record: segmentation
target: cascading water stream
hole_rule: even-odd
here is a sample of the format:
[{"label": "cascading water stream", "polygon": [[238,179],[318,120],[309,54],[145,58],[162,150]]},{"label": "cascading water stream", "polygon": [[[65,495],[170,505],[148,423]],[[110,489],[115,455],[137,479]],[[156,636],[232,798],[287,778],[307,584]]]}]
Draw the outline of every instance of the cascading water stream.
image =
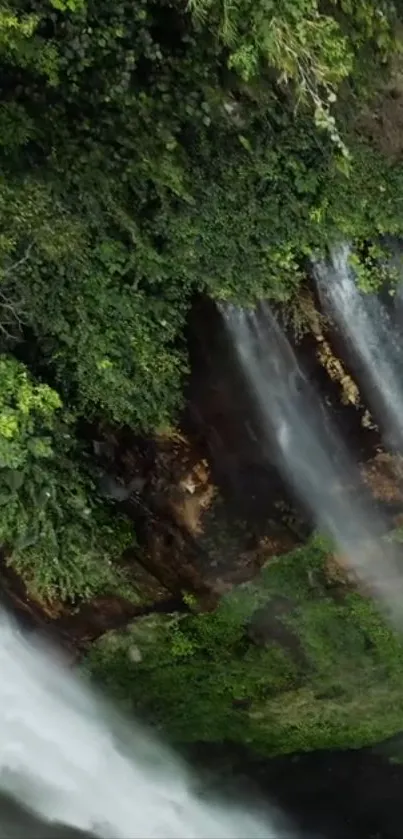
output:
[{"label": "cascading water stream", "polygon": [[262,419],[263,434],[277,462],[278,467],[303,503],[310,509],[319,527],[330,535],[345,558],[387,608],[396,622],[402,623],[403,590],[398,563],[392,547],[380,543],[379,535],[383,529],[383,523],[369,511],[357,496],[358,474],[336,431],[332,426],[322,403],[301,370],[290,344],[267,305],[262,304],[255,310],[245,310],[232,306],[222,307],[222,313],[236,348],[239,359]]},{"label": "cascading water stream", "polygon": [[[270,821],[237,808],[206,802],[196,795],[186,770],[167,750],[113,712],[89,688],[39,645],[27,641],[4,612],[0,613],[0,791],[10,795],[46,821],[67,825],[106,839],[243,839],[247,836],[256,839],[280,839],[284,834]],[[0,809],[0,836],[2,830]]]},{"label": "cascading water stream", "polygon": [[339,326],[355,361],[362,369],[364,380],[363,385],[368,388],[368,399],[374,412],[388,439],[403,452],[403,349],[387,311],[375,295],[362,294],[356,284],[354,273],[349,263],[351,248],[345,244],[331,251],[329,260],[315,263],[313,270],[320,298],[324,308]]}]

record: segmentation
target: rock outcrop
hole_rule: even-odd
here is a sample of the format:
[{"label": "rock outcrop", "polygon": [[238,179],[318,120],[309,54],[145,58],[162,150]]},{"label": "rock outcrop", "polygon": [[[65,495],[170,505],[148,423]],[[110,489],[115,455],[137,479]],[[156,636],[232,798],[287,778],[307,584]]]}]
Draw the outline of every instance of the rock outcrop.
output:
[{"label": "rock outcrop", "polygon": [[[4,595],[19,610],[30,614],[33,621],[58,630],[69,645],[82,648],[103,633],[154,612],[159,614],[176,609],[186,613],[188,596],[196,598],[198,611],[212,610],[233,587],[254,579],[262,567],[307,541],[313,525],[277,470],[275,453],[262,452],[260,419],[240,371],[216,307],[207,299],[196,300],[189,323],[191,374],[187,385],[186,404],[178,429],[150,438],[139,438],[130,430],[96,425],[88,434],[97,471],[106,477],[102,485],[111,503],[133,521],[133,544],[119,561],[128,582],[125,592],[111,593],[71,609],[52,603],[39,603],[4,562],[1,578]],[[316,385],[327,408],[360,463],[362,490],[390,528],[400,527],[403,514],[403,484],[400,457],[384,452],[378,430],[369,415],[346,359],[339,354],[337,334],[319,310],[315,295],[308,285],[301,295],[303,326],[296,349],[302,369]],[[358,582],[342,557],[334,556],[332,562],[349,586]],[[289,338],[296,342],[295,325],[288,324]]]},{"label": "rock outcrop", "polygon": [[109,633],[90,649],[88,665],[97,678],[109,685],[114,694],[143,716],[164,728],[176,743],[223,741],[242,744],[265,756],[319,749],[357,747],[381,740],[400,730],[403,711],[403,642],[390,628],[371,600],[356,591],[336,559],[331,563],[327,547],[316,541],[283,557],[270,561],[252,582],[241,584],[223,597],[217,610],[211,613],[177,613],[145,616],[128,625],[125,631]]}]

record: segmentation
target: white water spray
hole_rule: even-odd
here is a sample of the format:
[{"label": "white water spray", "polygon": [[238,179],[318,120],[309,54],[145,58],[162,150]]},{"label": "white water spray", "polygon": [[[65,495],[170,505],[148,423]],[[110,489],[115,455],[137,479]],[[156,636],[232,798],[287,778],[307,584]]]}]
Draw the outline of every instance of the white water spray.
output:
[{"label": "white water spray", "polygon": [[329,260],[325,262],[319,262],[314,265],[314,273],[320,298],[324,307],[339,326],[357,365],[361,368],[363,375],[363,386],[368,388],[368,399],[386,434],[403,451],[403,348],[397,339],[393,325],[388,313],[376,295],[362,294],[357,286],[354,273],[349,263],[351,252],[350,246],[344,244],[331,252]]},{"label": "white water spray", "polygon": [[349,564],[387,609],[394,621],[402,625],[403,586],[399,561],[392,546],[381,543],[379,536],[384,528],[382,521],[358,497],[359,475],[317,395],[300,368],[291,346],[268,306],[262,303],[255,311],[246,310],[231,306],[223,308],[223,315],[234,342],[243,369],[262,419],[263,436],[277,462],[278,467],[303,503],[310,509],[319,528],[330,535]]},{"label": "white water spray", "polygon": [[48,651],[24,637],[4,613],[0,612],[0,791],[7,793],[46,821],[67,825],[106,839],[234,839],[276,839],[283,835],[274,825],[240,809],[206,802],[197,797],[186,769],[167,750],[114,713]]}]

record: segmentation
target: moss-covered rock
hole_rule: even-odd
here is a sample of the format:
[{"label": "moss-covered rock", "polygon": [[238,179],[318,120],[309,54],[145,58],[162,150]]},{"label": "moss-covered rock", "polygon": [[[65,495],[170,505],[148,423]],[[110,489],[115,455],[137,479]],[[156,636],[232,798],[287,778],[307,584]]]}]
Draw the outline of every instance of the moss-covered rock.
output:
[{"label": "moss-covered rock", "polygon": [[327,748],[361,746],[388,737],[403,727],[403,643],[384,621],[373,603],[352,590],[344,580],[329,574],[329,550],[316,539],[310,545],[269,563],[254,581],[237,587],[224,597],[215,613],[152,615],[137,620],[123,633],[108,633],[94,645],[84,665],[132,710],[166,730],[175,742],[230,741],[246,744],[263,753],[272,754]]}]

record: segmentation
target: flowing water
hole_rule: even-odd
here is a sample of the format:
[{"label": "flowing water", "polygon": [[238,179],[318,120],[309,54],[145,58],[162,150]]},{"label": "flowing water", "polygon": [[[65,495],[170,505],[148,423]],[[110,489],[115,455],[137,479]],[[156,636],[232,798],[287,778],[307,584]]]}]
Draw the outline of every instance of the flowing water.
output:
[{"label": "flowing water", "polygon": [[[182,763],[149,735],[111,709],[83,680],[74,675],[50,650],[24,637],[4,611],[0,613],[0,839],[77,838],[84,835],[108,839],[250,839],[280,839],[294,835],[274,811],[255,813],[249,808],[207,799]],[[313,514],[319,526],[330,534],[350,563],[400,621],[403,601],[399,571],[393,551],[380,544],[381,523],[368,511],[357,493],[358,474],[316,393],[301,370],[291,346],[269,308],[263,304],[253,312],[229,306],[222,311],[261,418],[263,452],[270,450],[289,483]],[[349,271],[347,251],[341,250],[330,266],[316,266],[318,286],[364,363],[387,412],[388,421],[396,434],[403,404],[395,368],[396,355],[388,351],[387,334],[378,322],[379,310],[371,303],[363,303]]]},{"label": "flowing water", "polygon": [[401,340],[399,341],[389,314],[376,295],[361,293],[356,283],[356,279],[349,262],[351,252],[348,245],[343,245],[332,251],[328,261],[317,262],[314,266],[314,273],[322,305],[339,327],[355,364],[358,377],[362,376],[364,389],[368,391],[368,398],[375,416],[383,429],[389,442],[403,451],[403,352]]},{"label": "flowing water", "polygon": [[[0,612],[0,795],[0,837],[66,837],[77,836],[77,830],[107,839],[243,839],[247,836],[251,839],[290,837],[289,829],[285,834],[272,816],[255,815],[245,809],[203,800],[184,766],[167,750],[109,708],[87,685],[72,674],[50,651],[24,637],[4,612]],[[11,800],[24,804],[25,811],[16,819]],[[30,812],[50,826],[52,832],[30,817]],[[76,832],[64,832],[60,825],[67,825]]]},{"label": "flowing water", "polygon": [[300,368],[291,346],[268,306],[262,303],[256,310],[246,310],[231,306],[223,308],[223,316],[236,348],[239,359],[262,419],[263,442],[277,461],[278,467],[303,503],[310,509],[319,528],[330,535],[349,564],[387,608],[394,620],[402,624],[403,589],[399,567],[393,548],[381,543],[379,536],[384,528],[383,522],[367,508],[357,492],[360,481],[358,472],[330,420],[321,401]]}]

